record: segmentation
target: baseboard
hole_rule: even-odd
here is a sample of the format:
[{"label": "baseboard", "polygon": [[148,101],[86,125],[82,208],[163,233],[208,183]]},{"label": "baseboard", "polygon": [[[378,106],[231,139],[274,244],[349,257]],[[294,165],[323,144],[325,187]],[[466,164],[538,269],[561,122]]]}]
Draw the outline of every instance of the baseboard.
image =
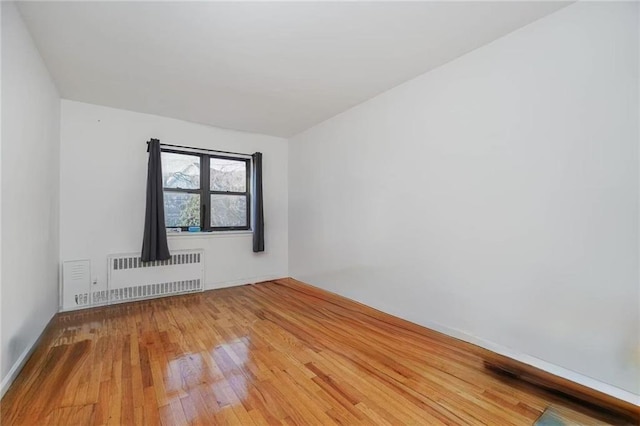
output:
[{"label": "baseboard", "polygon": [[233,280],[216,282],[212,283],[205,283],[204,290],[206,291],[224,288],[258,283],[261,282],[282,279],[282,275],[277,276],[275,275],[266,275],[264,276],[258,276]]},{"label": "baseboard", "polygon": [[467,334],[459,330],[428,321],[424,326],[439,332],[482,348],[497,354],[538,369],[548,373],[608,395],[615,398],[640,407],[640,396],[590,377],[526,354],[519,353],[496,343]]},{"label": "baseboard", "polygon": [[52,323],[57,314],[56,312],[50,319],[42,331],[30,345],[29,344],[20,355],[7,374],[0,383],[0,399],[2,398],[15,380],[26,363],[35,350]]},{"label": "baseboard", "polygon": [[275,282],[303,291],[310,292],[315,296],[339,303],[340,299],[360,305],[386,320],[404,328],[408,328],[419,333],[434,332],[459,340],[466,345],[466,349],[472,351],[484,360],[486,365],[500,369],[542,387],[563,393],[569,396],[617,413],[636,419],[640,416],[640,396],[590,377],[531,356],[517,352],[496,343],[470,335],[462,331],[433,322],[417,324],[376,309],[335,293],[305,283],[292,278],[286,278]]},{"label": "baseboard", "polygon": [[23,351],[7,374],[3,379],[0,385],[0,398],[3,397],[6,392],[26,363],[27,359],[33,352],[35,350],[37,339]]}]

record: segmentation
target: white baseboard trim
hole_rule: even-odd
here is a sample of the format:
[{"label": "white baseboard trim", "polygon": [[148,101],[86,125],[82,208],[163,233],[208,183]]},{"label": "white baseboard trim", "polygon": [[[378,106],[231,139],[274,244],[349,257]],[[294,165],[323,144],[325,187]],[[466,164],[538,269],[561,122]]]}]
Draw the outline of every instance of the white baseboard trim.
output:
[{"label": "white baseboard trim", "polygon": [[19,373],[26,362],[26,361],[35,348],[36,340],[24,350],[9,371],[0,384],[0,397],[3,397]]},{"label": "white baseboard trim", "polygon": [[204,287],[205,291],[231,287],[257,283],[261,282],[285,278],[284,276],[278,275],[266,275],[264,276],[259,276],[239,279],[235,280],[225,281],[210,283],[206,283]]},{"label": "white baseboard trim", "polygon": [[[455,338],[475,345],[555,375],[601,392],[640,407],[640,396],[633,393],[576,372],[529,355],[520,353],[498,344],[466,333],[460,330],[442,325],[434,322],[422,322],[420,325]],[[26,347],[7,374],[0,383],[0,398],[2,398],[21,370],[35,349],[37,343],[40,339],[42,332],[31,344]],[[284,278],[276,275],[268,275],[206,284],[204,291],[243,285]]]},{"label": "white baseboard trim", "polygon": [[302,282],[325,291],[332,292],[340,296],[357,302],[394,316],[441,333],[457,339],[477,346],[495,353],[512,359],[573,382],[634,405],[640,409],[640,395],[631,392],[574,371],[543,360],[511,349],[496,343],[467,333],[461,330],[443,325],[432,321],[415,321],[390,312],[347,295],[343,295],[333,290],[326,289],[318,285],[312,284],[300,278]]},{"label": "white baseboard trim", "polygon": [[14,381],[36,348],[39,341],[55,315],[54,314],[37,337],[28,345],[20,355],[7,374],[0,383],[0,398],[4,397],[6,392]]},{"label": "white baseboard trim", "polygon": [[640,407],[640,396],[628,391],[600,381],[590,377],[526,354],[520,353],[498,344],[475,336],[470,335],[460,330],[432,322],[422,323],[420,325],[444,334],[480,347],[539,369],[557,376],[571,381]]}]

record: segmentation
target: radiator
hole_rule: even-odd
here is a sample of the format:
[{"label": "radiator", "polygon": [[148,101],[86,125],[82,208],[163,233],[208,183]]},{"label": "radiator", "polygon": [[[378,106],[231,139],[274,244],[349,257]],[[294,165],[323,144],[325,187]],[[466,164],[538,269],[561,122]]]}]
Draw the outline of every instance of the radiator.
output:
[{"label": "radiator", "polygon": [[106,297],[110,303],[117,303],[180,294],[203,291],[204,273],[204,250],[174,250],[170,259],[162,261],[142,262],[138,254],[128,254],[112,255],[108,257],[108,272]]},{"label": "radiator", "polygon": [[96,306],[203,291],[204,285],[204,250],[174,250],[170,259],[163,261],[158,261],[143,263],[138,253],[128,254],[108,255],[107,289],[94,290],[91,285],[91,266],[88,260],[63,262],[62,311],[86,308]]}]

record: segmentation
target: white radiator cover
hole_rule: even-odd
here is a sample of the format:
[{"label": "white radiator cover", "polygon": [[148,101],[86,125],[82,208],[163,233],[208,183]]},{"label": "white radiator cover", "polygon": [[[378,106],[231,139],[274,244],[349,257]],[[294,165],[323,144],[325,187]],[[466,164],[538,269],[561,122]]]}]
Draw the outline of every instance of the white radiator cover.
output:
[{"label": "white radiator cover", "polygon": [[143,263],[140,258],[139,254],[128,254],[112,255],[108,257],[108,268],[107,295],[110,303],[115,303],[187,293],[203,291],[204,273],[204,250],[176,250],[171,253],[172,257],[168,260]]},{"label": "white radiator cover", "polygon": [[139,253],[116,254],[108,256],[107,290],[92,291],[90,281],[90,264],[86,261],[77,261],[63,262],[63,285],[62,310],[66,311],[103,305],[203,291],[204,285],[204,250],[200,249],[193,250],[173,250],[169,260],[142,263]]}]

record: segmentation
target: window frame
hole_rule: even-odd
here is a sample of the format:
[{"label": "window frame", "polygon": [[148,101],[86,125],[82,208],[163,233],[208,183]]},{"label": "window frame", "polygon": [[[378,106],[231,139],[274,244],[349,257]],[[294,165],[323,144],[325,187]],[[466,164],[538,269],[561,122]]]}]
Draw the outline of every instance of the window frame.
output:
[{"label": "window frame", "polygon": [[[236,156],[199,152],[197,148],[193,148],[193,151],[170,148],[161,148],[161,153],[171,153],[199,157],[200,161],[200,189],[192,189],[170,188],[164,187],[164,178],[163,181],[163,200],[165,192],[198,194],[200,197],[200,224],[201,232],[247,231],[251,229],[251,158]],[[210,162],[211,158],[236,161],[245,163],[245,192],[231,191],[219,191],[211,190],[210,185]],[[217,227],[211,226],[211,195],[244,196],[246,201],[246,222],[244,226],[233,226]],[[164,225],[168,229],[177,229],[179,228],[183,231],[188,231],[189,226],[178,227],[168,226]]]}]

